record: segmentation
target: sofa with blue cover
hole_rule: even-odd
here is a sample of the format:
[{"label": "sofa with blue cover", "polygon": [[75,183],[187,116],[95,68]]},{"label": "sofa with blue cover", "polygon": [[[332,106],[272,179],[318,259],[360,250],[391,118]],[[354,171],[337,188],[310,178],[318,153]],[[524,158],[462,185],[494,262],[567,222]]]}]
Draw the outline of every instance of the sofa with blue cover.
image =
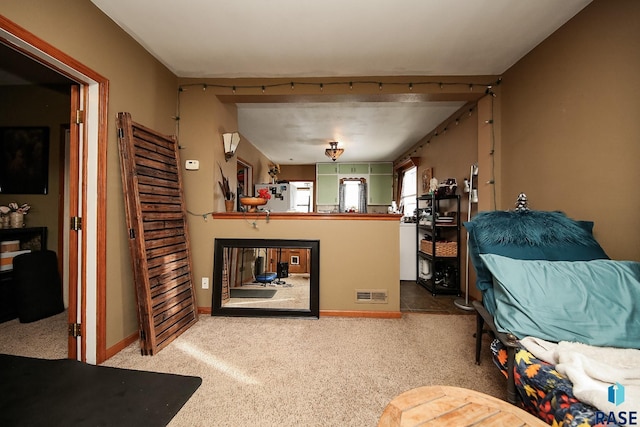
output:
[{"label": "sofa with blue cover", "polygon": [[559,212],[525,210],[501,211],[482,212],[464,224],[469,234],[469,255],[477,276],[476,285],[482,294],[482,301],[472,302],[478,313],[476,337],[476,363],[479,361],[483,333],[489,331],[496,337],[491,347],[495,362],[507,378],[507,400],[520,406],[553,425],[595,425],[600,409],[575,397],[572,381],[557,372],[554,366],[534,356],[520,342],[526,337],[537,337],[543,342],[576,342],[595,347],[640,349],[640,262],[611,260],[592,235],[593,222],[574,220]]}]

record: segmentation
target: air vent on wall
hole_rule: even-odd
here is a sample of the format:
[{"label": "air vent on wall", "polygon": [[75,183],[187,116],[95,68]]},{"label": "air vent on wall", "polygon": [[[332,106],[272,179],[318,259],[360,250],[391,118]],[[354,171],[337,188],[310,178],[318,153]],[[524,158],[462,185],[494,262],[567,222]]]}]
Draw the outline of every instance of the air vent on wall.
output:
[{"label": "air vent on wall", "polygon": [[388,291],[385,289],[356,289],[356,303],[388,303]]}]

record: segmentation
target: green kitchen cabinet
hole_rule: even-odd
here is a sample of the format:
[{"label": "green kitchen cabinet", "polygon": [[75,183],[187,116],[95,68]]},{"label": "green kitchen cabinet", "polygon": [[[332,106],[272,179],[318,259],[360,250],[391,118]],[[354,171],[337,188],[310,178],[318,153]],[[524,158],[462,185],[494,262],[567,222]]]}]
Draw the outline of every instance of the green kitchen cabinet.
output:
[{"label": "green kitchen cabinet", "polygon": [[393,174],[371,174],[369,177],[369,184],[368,188],[369,194],[369,205],[391,205],[393,194]]},{"label": "green kitchen cabinet", "polygon": [[369,174],[369,163],[338,163],[338,174]]},{"label": "green kitchen cabinet", "polygon": [[392,175],[393,173],[393,163],[389,162],[386,162],[382,163],[370,163],[370,174],[385,174]]},{"label": "green kitchen cabinet", "polygon": [[393,164],[390,162],[380,162],[376,163],[316,163],[316,205],[337,205],[339,202],[339,178],[351,176],[365,178],[368,185],[368,205],[391,205],[393,194]]},{"label": "green kitchen cabinet", "polygon": [[338,164],[336,163],[318,163],[316,166],[316,170],[318,175],[325,174],[337,174],[338,172]]},{"label": "green kitchen cabinet", "polygon": [[316,205],[338,205],[338,174],[328,175],[317,174],[316,191]]}]

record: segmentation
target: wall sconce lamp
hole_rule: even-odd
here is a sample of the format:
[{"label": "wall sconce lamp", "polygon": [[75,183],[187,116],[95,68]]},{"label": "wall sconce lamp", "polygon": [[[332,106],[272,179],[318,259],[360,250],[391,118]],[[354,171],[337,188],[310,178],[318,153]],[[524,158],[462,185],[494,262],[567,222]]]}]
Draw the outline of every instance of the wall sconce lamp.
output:
[{"label": "wall sconce lamp", "polygon": [[325,150],[325,155],[331,159],[332,161],[336,161],[343,153],[345,149],[341,149],[337,148],[337,146],[338,142],[334,141],[330,142],[329,141],[330,148],[329,148]]},{"label": "wall sconce lamp", "polygon": [[240,140],[238,131],[233,133],[223,133],[223,140],[225,159],[227,162],[234,156]]}]

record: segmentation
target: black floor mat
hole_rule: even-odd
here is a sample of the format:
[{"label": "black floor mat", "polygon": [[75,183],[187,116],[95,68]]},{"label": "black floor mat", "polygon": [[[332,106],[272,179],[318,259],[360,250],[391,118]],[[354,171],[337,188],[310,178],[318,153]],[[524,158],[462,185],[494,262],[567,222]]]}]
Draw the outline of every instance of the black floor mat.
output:
[{"label": "black floor mat", "polygon": [[0,425],[5,426],[166,426],[175,415],[202,383],[202,379],[198,377],[121,369],[87,364],[73,360],[48,360],[0,354]]}]

